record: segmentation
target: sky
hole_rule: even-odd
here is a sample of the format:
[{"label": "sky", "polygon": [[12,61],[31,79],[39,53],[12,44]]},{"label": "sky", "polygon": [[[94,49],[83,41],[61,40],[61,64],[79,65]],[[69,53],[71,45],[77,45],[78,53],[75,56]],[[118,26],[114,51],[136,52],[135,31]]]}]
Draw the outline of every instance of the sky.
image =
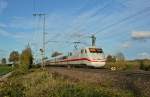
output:
[{"label": "sky", "polygon": [[[21,52],[29,43],[33,51],[34,56],[39,57],[40,53],[39,49],[42,47],[42,28],[44,17],[34,16],[32,15],[36,13],[38,14],[41,13],[47,14],[45,15],[46,23],[45,27],[46,31],[46,56],[50,57],[52,52],[59,51],[65,53],[74,49],[72,43],[65,43],[68,42],[81,41],[85,45],[81,44],[78,46],[83,47],[91,45],[91,39],[89,38],[93,33],[96,37],[96,46],[103,49],[106,55],[110,54],[114,55],[120,52],[124,54],[126,59],[133,59],[150,58],[150,0],[0,0],[0,58],[8,57],[11,51],[15,50]],[[49,41],[58,41],[56,42],[51,42]]]}]

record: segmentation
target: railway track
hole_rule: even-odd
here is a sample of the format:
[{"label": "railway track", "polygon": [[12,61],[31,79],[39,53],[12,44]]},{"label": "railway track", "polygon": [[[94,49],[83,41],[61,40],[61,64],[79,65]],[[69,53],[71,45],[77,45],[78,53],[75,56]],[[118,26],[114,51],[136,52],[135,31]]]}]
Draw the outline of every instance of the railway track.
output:
[{"label": "railway track", "polygon": [[108,69],[102,68],[97,68],[99,69],[95,68],[87,68],[79,67],[69,68],[69,69],[66,67],[56,67],[52,66],[54,67],[48,67],[46,68],[50,68],[62,70],[77,71],[88,73],[86,72],[90,73],[103,74],[109,74],[113,75],[117,74],[115,75],[129,76],[145,77],[149,77],[150,79],[150,71],[144,71],[140,70],[128,71],[130,70],[124,71],[113,71]]},{"label": "railway track", "polygon": [[143,72],[139,71],[136,71],[132,72],[122,72],[126,74],[126,76],[136,76],[149,77],[150,79],[150,71],[141,71]]}]

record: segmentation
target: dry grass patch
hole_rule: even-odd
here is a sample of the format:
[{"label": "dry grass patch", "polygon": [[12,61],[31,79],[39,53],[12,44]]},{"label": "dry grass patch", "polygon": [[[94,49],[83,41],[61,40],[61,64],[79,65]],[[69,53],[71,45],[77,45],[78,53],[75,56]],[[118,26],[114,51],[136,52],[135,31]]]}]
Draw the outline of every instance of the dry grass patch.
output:
[{"label": "dry grass patch", "polygon": [[9,81],[2,83],[0,83],[0,97],[133,97],[133,95],[130,91],[126,91],[124,90],[111,88],[111,86],[104,87],[98,84],[92,84],[85,81],[86,82],[71,81],[73,80],[68,77],[64,76],[56,72],[49,73],[49,72],[45,70],[46,71],[39,70],[35,70],[26,74],[15,77],[16,76],[13,76],[7,80]]}]

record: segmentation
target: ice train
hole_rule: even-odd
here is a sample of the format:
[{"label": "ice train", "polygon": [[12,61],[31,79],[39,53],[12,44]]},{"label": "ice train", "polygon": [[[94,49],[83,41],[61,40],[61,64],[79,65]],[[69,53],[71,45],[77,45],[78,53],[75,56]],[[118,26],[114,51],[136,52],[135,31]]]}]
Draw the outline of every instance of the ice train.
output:
[{"label": "ice train", "polygon": [[71,52],[70,52],[66,55],[62,55],[55,57],[47,62],[49,66],[50,65],[61,65],[74,66],[72,65],[77,66],[86,66],[99,68],[104,66],[105,64],[105,56],[102,48],[98,48],[93,46],[89,47],[86,47],[81,49],[75,50]]}]

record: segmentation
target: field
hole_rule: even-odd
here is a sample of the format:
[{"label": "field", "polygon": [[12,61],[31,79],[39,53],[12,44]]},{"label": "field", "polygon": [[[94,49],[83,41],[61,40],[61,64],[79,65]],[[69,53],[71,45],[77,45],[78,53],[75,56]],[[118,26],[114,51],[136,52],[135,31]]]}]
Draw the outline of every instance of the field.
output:
[{"label": "field", "polygon": [[76,68],[66,69],[68,68],[53,67],[49,67],[44,70],[38,69],[31,69],[28,73],[20,74],[16,72],[14,72],[12,76],[7,79],[7,81],[0,82],[0,97],[149,97],[150,93],[149,88],[150,90],[150,72],[145,72],[141,71],[137,72],[125,71],[111,71],[103,69],[94,69]]},{"label": "field", "polygon": [[5,74],[11,71],[13,69],[9,66],[0,66],[0,76]]}]

